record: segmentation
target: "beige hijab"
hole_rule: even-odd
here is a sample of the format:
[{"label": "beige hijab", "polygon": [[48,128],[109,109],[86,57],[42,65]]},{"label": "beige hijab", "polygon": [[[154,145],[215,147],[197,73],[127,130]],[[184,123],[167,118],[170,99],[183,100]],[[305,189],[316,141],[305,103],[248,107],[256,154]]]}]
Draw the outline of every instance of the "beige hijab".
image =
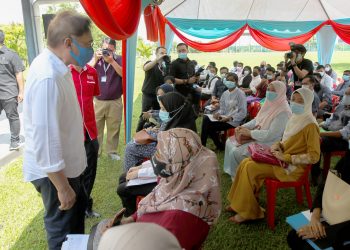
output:
[{"label": "beige hijab", "polygon": [[181,250],[180,245],[175,236],[165,229],[160,226],[156,224],[150,223],[131,223],[129,224],[123,225],[115,227],[109,229],[104,233],[98,246],[98,250],[135,250],[139,249],[146,250]]},{"label": "beige hijab", "polygon": [[181,210],[192,214],[199,217],[210,225],[216,222],[221,212],[221,202],[218,161],[215,153],[206,148],[201,145],[201,141],[198,135],[189,129],[177,128],[158,133],[158,141],[157,150],[155,154],[156,159],[167,164],[166,168],[174,174],[170,177],[161,179],[159,183],[150,194],[145,197],[139,204],[137,212],[139,216],[148,213],[170,210]]},{"label": "beige hijab", "polygon": [[318,124],[312,112],[312,103],[314,99],[314,95],[312,91],[308,89],[304,88],[301,88],[293,92],[293,95],[297,92],[301,95],[304,101],[304,113],[300,114],[292,114],[292,115],[287,124],[283,136],[282,141],[284,142],[285,141],[302,130],[303,128],[312,123]]},{"label": "beige hijab", "polygon": [[261,109],[257,115],[256,120],[256,125],[257,125],[263,130],[264,130],[268,129],[271,123],[274,119],[277,116],[282,112],[286,112],[289,118],[292,115],[291,110],[288,103],[286,95],[286,84],[280,81],[274,81],[270,83],[275,89],[277,96],[275,100],[271,101],[270,101],[266,99],[264,104]]}]

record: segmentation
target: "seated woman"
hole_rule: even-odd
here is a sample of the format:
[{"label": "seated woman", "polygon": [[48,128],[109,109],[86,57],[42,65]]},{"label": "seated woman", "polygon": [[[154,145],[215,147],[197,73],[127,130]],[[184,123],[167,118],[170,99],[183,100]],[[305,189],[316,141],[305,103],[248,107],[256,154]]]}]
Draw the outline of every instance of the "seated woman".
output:
[{"label": "seated woman", "polygon": [[275,81],[268,85],[266,96],[266,100],[255,119],[235,129],[235,135],[239,137],[245,137],[244,141],[242,142],[228,138],[226,142],[224,162],[224,171],[233,177],[235,176],[237,167],[243,159],[249,157],[248,146],[253,142],[257,142],[263,144],[271,145],[275,142],[281,139],[288,120],[292,113],[291,112],[286,96],[286,87],[285,83],[279,81]]},{"label": "seated woman", "polygon": [[[309,239],[313,240],[317,244],[319,243],[324,245],[331,246],[335,249],[350,249],[350,245],[344,246],[344,242],[350,242],[350,221],[345,221],[337,224],[331,225],[325,225],[321,222],[322,206],[323,190],[324,192],[325,182],[324,182],[318,186],[316,194],[311,211],[312,215],[309,225],[304,226],[297,231],[293,230],[289,233],[287,239],[289,247],[293,250],[313,249],[306,241],[305,239]],[[350,184],[350,170],[349,166],[350,158],[350,151],[348,150],[346,155],[338,162],[335,168],[340,175],[342,180],[348,184]],[[334,207],[334,213],[338,210]],[[338,209],[340,213],[345,212]]]},{"label": "seated woman", "polygon": [[264,217],[264,209],[259,206],[258,197],[259,192],[266,178],[274,178],[280,181],[296,181],[303,175],[306,165],[315,163],[319,160],[320,154],[320,147],[319,130],[317,122],[312,113],[311,107],[313,99],[313,93],[308,89],[302,88],[295,91],[292,96],[290,105],[293,114],[288,122],[281,141],[276,143],[271,146],[271,151],[274,156],[287,164],[286,168],[274,165],[256,162],[250,158],[243,160],[239,166],[228,196],[230,205],[226,210],[238,213],[229,220],[238,224],[248,220],[260,219]]},{"label": "seated woman", "polygon": [[219,175],[218,161],[215,153],[202,146],[199,136],[191,130],[187,129],[176,128],[159,133],[158,140],[157,150],[151,161],[155,172],[161,177],[159,183],[153,190],[153,191],[140,201],[137,212],[133,216],[125,218],[121,221],[121,225],[133,222],[149,222],[157,224],[165,228],[174,234],[180,243],[181,247],[188,250],[193,249],[199,249],[206,238],[209,231],[209,227],[216,222],[221,212],[221,201]]},{"label": "seated woman", "polygon": [[[334,113],[324,122],[320,124],[322,128],[326,130],[325,132],[321,132],[321,153],[329,153],[337,151],[345,151],[348,149],[349,145],[348,141],[350,137],[350,87],[346,91],[341,103],[337,107]],[[320,164],[320,160],[317,163],[313,165],[311,175],[312,173],[312,181],[314,185],[317,185],[321,173]]]},{"label": "seated woman", "polygon": [[237,87],[237,83],[238,79],[237,75],[233,73],[228,73],[224,82],[228,89],[222,95],[220,101],[220,108],[212,117],[218,121],[211,121],[206,114],[203,118],[201,134],[201,139],[203,146],[206,146],[208,136],[210,136],[218,149],[224,149],[224,145],[220,142],[219,137],[219,132],[234,128],[240,125],[245,118],[247,114],[247,105],[245,93]]},{"label": "seated woman", "polygon": [[252,75],[252,70],[250,66],[245,66],[243,72],[243,74],[239,81],[239,87],[243,89],[248,89],[250,87],[250,83],[251,83],[253,78]]},{"label": "seated woman", "polygon": [[[149,129],[146,131],[156,140],[158,131],[164,131],[173,128],[180,127],[192,129],[194,131],[196,131],[196,126],[195,122],[196,116],[192,107],[185,99],[181,94],[174,92],[170,92],[166,94],[158,97],[160,103],[161,111],[159,112],[159,116],[162,121],[161,128]],[[124,170],[127,171],[132,167],[142,162],[144,158],[150,158],[154,153],[156,149],[156,142],[154,142],[147,144],[138,144],[135,142],[131,142],[127,144],[125,151],[125,155]]]}]

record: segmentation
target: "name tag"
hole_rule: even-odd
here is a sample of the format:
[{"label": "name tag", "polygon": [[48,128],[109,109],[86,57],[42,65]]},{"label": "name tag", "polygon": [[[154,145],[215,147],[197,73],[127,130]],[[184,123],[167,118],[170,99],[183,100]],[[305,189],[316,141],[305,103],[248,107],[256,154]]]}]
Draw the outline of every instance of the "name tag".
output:
[{"label": "name tag", "polygon": [[102,76],[101,78],[101,82],[104,83],[108,82],[107,81],[107,76]]}]

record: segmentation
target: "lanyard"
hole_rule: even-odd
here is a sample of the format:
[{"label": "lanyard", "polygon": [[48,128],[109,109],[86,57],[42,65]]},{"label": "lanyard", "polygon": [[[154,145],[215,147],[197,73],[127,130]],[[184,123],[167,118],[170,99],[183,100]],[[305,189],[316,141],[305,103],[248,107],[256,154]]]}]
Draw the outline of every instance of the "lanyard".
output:
[{"label": "lanyard", "polygon": [[112,64],[108,64],[107,68],[104,62],[103,64],[104,70],[105,71],[105,75],[106,75],[108,70],[111,65]]}]

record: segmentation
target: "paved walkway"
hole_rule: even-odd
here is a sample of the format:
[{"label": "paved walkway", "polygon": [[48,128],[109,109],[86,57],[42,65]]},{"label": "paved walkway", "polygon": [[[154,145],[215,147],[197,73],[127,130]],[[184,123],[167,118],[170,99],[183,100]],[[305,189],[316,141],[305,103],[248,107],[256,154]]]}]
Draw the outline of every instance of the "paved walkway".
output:
[{"label": "paved walkway", "polygon": [[[7,119],[4,111],[2,111],[0,117],[0,168],[5,165],[9,163],[17,158],[22,155],[23,148],[23,144],[20,150],[16,151],[9,151],[10,137],[10,130],[9,123]],[[21,124],[21,138],[24,142],[23,132],[22,115],[22,104],[20,104],[19,107],[20,116]]]}]

